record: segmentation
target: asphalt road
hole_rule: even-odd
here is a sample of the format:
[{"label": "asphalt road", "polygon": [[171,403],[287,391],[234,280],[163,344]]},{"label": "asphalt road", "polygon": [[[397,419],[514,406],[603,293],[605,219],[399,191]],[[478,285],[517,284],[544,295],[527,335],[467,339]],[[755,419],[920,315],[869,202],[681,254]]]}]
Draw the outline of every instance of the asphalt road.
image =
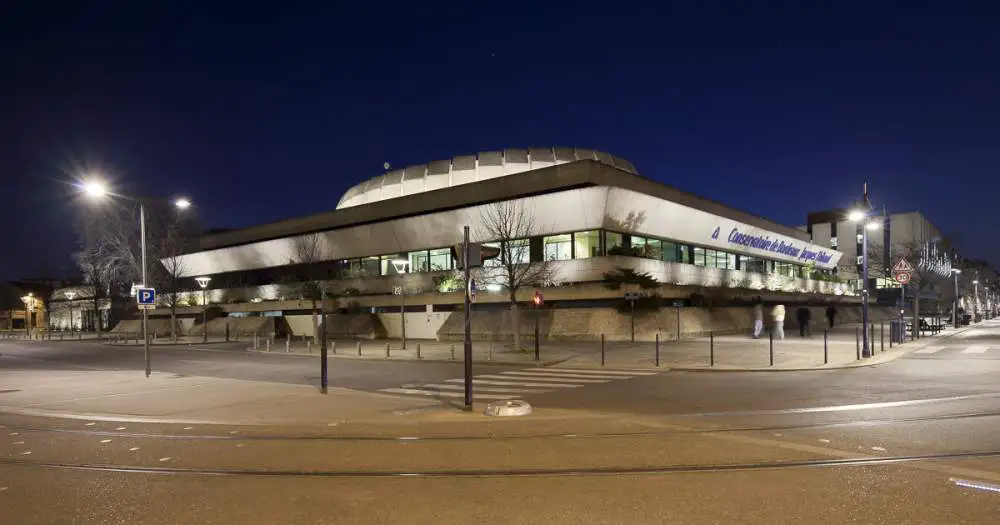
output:
[{"label": "asphalt road", "polygon": [[[166,424],[124,425],[0,415],[0,506],[6,523],[583,523],[997,523],[1000,510],[1000,324],[985,323],[894,362],[867,368],[808,372],[607,374],[609,379],[581,382],[601,373],[511,366],[477,366],[476,377],[495,376],[494,383],[573,384],[577,387],[492,386],[539,390],[522,396],[536,406],[604,417],[600,419],[529,419],[484,423],[453,421],[425,428],[425,439],[344,439],[336,434],[303,436],[278,428],[184,428]],[[157,348],[155,367],[174,373],[279,382],[313,382],[316,358]],[[340,386],[370,390],[430,388],[461,376],[461,364],[336,360],[331,367],[331,381]],[[87,345],[0,345],[0,374],[20,368],[73,367],[141,370],[141,351]]]}]

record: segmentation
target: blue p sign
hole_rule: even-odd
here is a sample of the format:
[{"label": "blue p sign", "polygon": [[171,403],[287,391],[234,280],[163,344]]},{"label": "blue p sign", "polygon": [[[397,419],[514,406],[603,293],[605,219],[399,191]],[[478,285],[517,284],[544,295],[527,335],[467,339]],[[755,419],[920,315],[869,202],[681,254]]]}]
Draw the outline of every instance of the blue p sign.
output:
[{"label": "blue p sign", "polygon": [[155,305],[155,289],[151,288],[139,288],[137,291],[137,300],[138,304],[143,305]]}]

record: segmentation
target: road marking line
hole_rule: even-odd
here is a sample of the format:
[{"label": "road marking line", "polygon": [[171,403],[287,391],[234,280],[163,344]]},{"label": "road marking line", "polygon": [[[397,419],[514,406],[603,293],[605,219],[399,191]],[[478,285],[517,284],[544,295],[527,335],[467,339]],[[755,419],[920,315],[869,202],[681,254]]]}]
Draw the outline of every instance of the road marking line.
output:
[{"label": "road marking line", "polygon": [[877,446],[872,446],[871,449],[875,451],[883,452],[887,451],[887,449],[883,447]]},{"label": "road marking line", "polygon": [[15,445],[22,445],[26,442],[22,441],[16,441],[11,444]]},{"label": "road marking line", "polygon": [[524,372],[506,372],[502,375],[510,377],[516,377],[519,379],[536,378],[541,380],[564,381],[569,382],[592,383],[604,383],[618,378],[598,379],[592,376],[588,377],[582,376],[569,376],[562,374],[547,374],[539,373],[535,374]]},{"label": "road marking line", "polygon": [[974,345],[968,347],[961,352],[963,354],[978,354],[985,353],[990,348],[987,346],[978,345]]},{"label": "road marking line", "polygon": [[113,440],[109,439],[103,439],[105,440],[100,440],[100,443],[104,444],[107,443],[109,443]]},{"label": "road marking line", "polygon": [[976,481],[967,480],[956,478],[952,478],[949,480],[957,486],[982,490],[1000,493],[1000,485]]},{"label": "road marking line", "polygon": [[[506,393],[510,392],[517,393],[544,393],[548,390],[517,389],[505,388],[489,388],[491,387],[481,388],[477,383],[473,385],[474,392],[483,392]],[[465,385],[431,384],[404,384],[401,388],[445,389],[443,390],[463,390]]]},{"label": "road marking line", "polygon": [[584,379],[603,379],[608,380],[625,379],[629,379],[635,376],[630,375],[626,376],[601,375],[597,374],[583,374],[563,372],[544,370],[531,370],[526,369],[522,370],[514,370],[503,373],[506,374],[516,374],[538,376],[547,376],[562,377]]},{"label": "road marking line", "polygon": [[172,459],[171,457],[162,457],[158,460],[161,462],[165,462],[168,461]]},{"label": "road marking line", "polygon": [[129,451],[136,451],[140,450],[140,447],[133,447],[129,448]]},{"label": "road marking line", "polygon": [[915,350],[914,354],[932,354],[942,350],[946,347],[942,346],[928,346],[916,351]]},{"label": "road marking line", "polygon": [[[528,386],[535,387],[558,388],[577,388],[585,385],[571,384],[547,383],[529,382],[498,381],[488,380],[481,380],[480,377],[504,377],[502,376],[477,376],[474,380],[474,384],[500,385],[505,386]],[[450,379],[445,382],[463,383],[465,379]]]},{"label": "road marking line", "polygon": [[513,381],[555,382],[569,385],[582,386],[592,383],[605,383],[609,380],[592,380],[570,379],[566,379],[554,377],[548,377],[505,375],[480,375],[475,378],[495,379]]},{"label": "road marking line", "polygon": [[25,452],[21,452],[20,455],[29,455],[33,452],[29,451],[23,451]]},{"label": "road marking line", "polygon": [[[394,388],[393,388],[379,390],[379,392],[414,395],[421,395],[437,397],[464,398],[464,393],[458,393],[431,391],[412,389]],[[481,399],[493,399],[497,400],[508,399],[519,396],[491,395],[484,395],[486,394],[474,396]]]},{"label": "road marking line", "polygon": [[721,412],[712,412],[689,414],[679,414],[671,417],[686,418],[692,418],[726,416],[771,415],[784,414],[818,413],[876,409],[894,407],[913,406],[943,402],[949,402],[976,399],[983,399],[1000,397],[999,393],[983,393],[946,397],[880,402],[861,404],[836,405],[783,409],[770,409]]},{"label": "road marking line", "polygon": [[593,369],[553,368],[544,368],[543,371],[550,371],[576,373],[587,374],[610,375],[635,376],[636,375],[656,375],[658,372],[644,371],[625,371],[615,370]]}]

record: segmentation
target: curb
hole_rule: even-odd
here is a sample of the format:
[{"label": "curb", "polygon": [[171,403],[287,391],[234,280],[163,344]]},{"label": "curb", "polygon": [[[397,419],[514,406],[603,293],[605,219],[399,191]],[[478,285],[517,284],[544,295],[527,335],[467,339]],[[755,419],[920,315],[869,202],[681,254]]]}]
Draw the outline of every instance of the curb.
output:
[{"label": "curb", "polygon": [[[785,368],[757,367],[751,368],[670,367],[672,371],[695,372],[793,372],[838,370],[871,367],[892,362],[913,352],[933,343],[933,340],[914,344],[912,340],[909,347],[902,350],[894,350],[860,361],[855,361],[839,365],[818,365],[811,367]],[[940,335],[938,340],[948,338],[961,333],[974,327],[973,325],[969,325],[946,334]],[[926,336],[920,339],[927,339]]]}]

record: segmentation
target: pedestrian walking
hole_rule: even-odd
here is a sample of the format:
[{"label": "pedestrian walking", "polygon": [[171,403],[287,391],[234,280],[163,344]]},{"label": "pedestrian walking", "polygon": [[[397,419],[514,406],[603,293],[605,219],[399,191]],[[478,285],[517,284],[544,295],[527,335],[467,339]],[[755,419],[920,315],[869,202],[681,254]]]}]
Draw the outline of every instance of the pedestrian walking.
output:
[{"label": "pedestrian walking", "polygon": [[796,312],[796,317],[798,322],[800,333],[800,337],[805,337],[807,332],[809,328],[809,324],[811,320],[811,312],[808,308],[804,306],[800,306]]},{"label": "pedestrian walking", "polygon": [[754,319],[753,324],[752,335],[754,339],[760,338],[763,328],[764,311],[762,302],[758,299],[755,304],[753,310]]},{"label": "pedestrian walking", "polygon": [[831,303],[826,310],[826,315],[830,330],[834,327],[835,322],[835,318],[837,314],[837,308]]},{"label": "pedestrian walking", "polygon": [[779,304],[774,306],[771,313],[773,322],[773,330],[775,338],[779,340],[784,340],[784,332],[783,328],[785,317],[785,308],[783,304]]}]

